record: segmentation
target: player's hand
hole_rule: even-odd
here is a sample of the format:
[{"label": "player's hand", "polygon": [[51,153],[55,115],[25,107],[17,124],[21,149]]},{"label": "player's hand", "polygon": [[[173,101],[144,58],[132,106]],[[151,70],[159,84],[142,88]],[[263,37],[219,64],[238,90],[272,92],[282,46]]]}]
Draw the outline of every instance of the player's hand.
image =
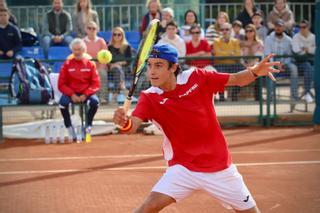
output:
[{"label": "player's hand", "polygon": [[123,107],[118,107],[115,111],[113,117],[113,122],[117,125],[121,126],[121,127],[126,125],[124,124],[126,124],[128,120],[128,116],[127,116],[125,111]]},{"label": "player's hand", "polygon": [[276,80],[272,73],[279,73],[280,71],[279,69],[275,69],[274,66],[279,67],[281,66],[281,62],[277,61],[273,62],[269,62],[269,61],[274,55],[275,54],[270,54],[266,57],[260,62],[254,66],[249,68],[251,72],[258,76],[269,76],[273,81],[277,81]]},{"label": "player's hand", "polygon": [[78,95],[74,94],[71,96],[71,99],[74,104],[75,103],[80,103],[80,97]]},{"label": "player's hand", "polygon": [[9,58],[13,57],[14,53],[13,50],[10,50],[6,52],[7,57],[11,57]]},{"label": "player's hand", "polygon": [[83,94],[79,96],[79,101],[82,103],[86,101],[87,97],[87,96]]}]

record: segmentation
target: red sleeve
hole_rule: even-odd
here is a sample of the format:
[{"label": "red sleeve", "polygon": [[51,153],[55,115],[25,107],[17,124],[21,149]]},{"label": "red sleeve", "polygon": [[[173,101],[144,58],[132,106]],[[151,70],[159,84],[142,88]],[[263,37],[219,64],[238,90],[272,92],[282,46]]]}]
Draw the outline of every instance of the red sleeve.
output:
[{"label": "red sleeve", "polygon": [[98,72],[94,63],[90,61],[87,62],[90,64],[91,74],[91,79],[89,87],[84,91],[84,93],[87,97],[92,95],[96,93],[100,88],[100,78]]},{"label": "red sleeve", "polygon": [[223,92],[226,85],[229,79],[230,74],[228,73],[221,73],[214,71],[210,71],[202,69],[198,69],[197,71],[199,75],[206,79],[208,90],[215,94],[218,92]]},{"label": "red sleeve", "polygon": [[68,85],[68,73],[69,61],[66,61],[62,66],[62,67],[59,74],[58,83],[58,88],[61,93],[67,96],[71,96],[75,93]]},{"label": "red sleeve", "polygon": [[144,34],[142,33],[146,30],[148,22],[147,24],[146,21],[147,23],[146,16],[143,16],[142,23],[141,22],[140,32],[142,36]]},{"label": "red sleeve", "polygon": [[138,102],[135,108],[132,113],[132,117],[133,116],[137,117],[144,121],[149,120],[151,117],[151,113],[150,108],[151,110],[150,102],[147,97],[147,95],[143,92],[141,92],[139,97]]}]

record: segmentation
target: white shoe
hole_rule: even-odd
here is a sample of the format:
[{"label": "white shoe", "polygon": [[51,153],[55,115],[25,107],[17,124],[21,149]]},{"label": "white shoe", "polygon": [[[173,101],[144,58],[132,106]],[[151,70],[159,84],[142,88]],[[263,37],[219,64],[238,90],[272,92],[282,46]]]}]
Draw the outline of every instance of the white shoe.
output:
[{"label": "white shoe", "polygon": [[151,125],[145,128],[143,129],[145,130],[143,130],[145,134],[156,135],[162,135],[162,133],[160,129],[154,124],[151,124]]},{"label": "white shoe", "polygon": [[310,93],[306,93],[304,97],[303,96],[303,100],[304,100],[308,103],[312,103],[314,100]]}]

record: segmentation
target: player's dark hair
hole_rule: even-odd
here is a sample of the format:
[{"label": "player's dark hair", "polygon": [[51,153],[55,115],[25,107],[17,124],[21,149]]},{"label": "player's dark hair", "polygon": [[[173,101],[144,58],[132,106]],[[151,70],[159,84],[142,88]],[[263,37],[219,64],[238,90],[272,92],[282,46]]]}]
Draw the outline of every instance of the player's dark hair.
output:
[{"label": "player's dark hair", "polygon": [[[176,76],[183,71],[182,70],[182,69],[180,65],[178,63],[177,66],[178,64],[176,71],[174,73],[175,77]],[[174,64],[177,64],[173,62],[168,62],[169,65],[168,66],[169,70]]]}]

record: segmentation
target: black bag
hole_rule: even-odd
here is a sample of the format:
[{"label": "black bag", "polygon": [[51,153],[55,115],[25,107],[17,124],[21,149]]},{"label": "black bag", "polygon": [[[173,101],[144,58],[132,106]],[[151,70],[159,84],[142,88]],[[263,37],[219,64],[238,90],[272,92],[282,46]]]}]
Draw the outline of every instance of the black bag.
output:
[{"label": "black bag", "polygon": [[25,29],[21,29],[20,31],[21,33],[22,41],[22,45],[25,46],[34,46],[39,44],[37,35],[34,33],[29,32],[24,30]]}]

